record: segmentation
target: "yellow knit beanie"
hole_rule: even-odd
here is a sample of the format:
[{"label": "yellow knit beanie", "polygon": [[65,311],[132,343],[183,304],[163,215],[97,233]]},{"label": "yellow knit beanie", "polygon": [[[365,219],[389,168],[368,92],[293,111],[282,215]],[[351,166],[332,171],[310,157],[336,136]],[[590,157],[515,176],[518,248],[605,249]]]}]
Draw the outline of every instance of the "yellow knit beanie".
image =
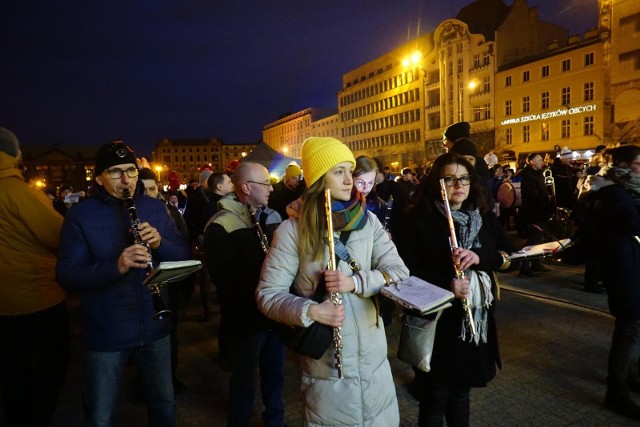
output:
[{"label": "yellow knit beanie", "polygon": [[302,149],[302,167],[307,187],[310,187],[328,171],[340,163],[345,162],[351,162],[355,168],[355,159],[351,151],[347,146],[337,139],[329,137],[311,137],[304,142]]}]

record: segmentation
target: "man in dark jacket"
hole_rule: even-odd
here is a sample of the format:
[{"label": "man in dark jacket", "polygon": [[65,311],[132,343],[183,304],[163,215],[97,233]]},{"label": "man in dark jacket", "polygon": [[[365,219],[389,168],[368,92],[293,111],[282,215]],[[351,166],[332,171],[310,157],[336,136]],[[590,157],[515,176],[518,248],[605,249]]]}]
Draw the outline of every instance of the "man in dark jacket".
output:
[{"label": "man in dark jacket", "polygon": [[205,241],[206,263],[213,281],[217,287],[221,314],[219,337],[220,353],[229,363],[232,371],[229,383],[228,426],[249,426],[254,403],[257,371],[260,371],[262,398],[265,408],[262,418],[265,425],[282,427],[284,423],[284,407],[281,397],[283,386],[283,373],[285,354],[284,345],[268,326],[267,319],[258,311],[255,296],[266,248],[262,247],[250,210],[263,210],[255,215],[259,218],[263,232],[267,234],[280,223],[280,217],[276,211],[266,208],[272,188],[267,169],[256,163],[246,162],[239,165],[232,177],[235,192],[222,198],[219,203],[220,211],[210,220],[205,229]]},{"label": "man in dark jacket", "polygon": [[[79,297],[83,323],[83,360],[85,424],[95,426],[112,425],[117,400],[119,384],[125,364],[130,357],[134,358],[145,385],[150,426],[166,426],[175,425],[175,404],[171,373],[169,330],[170,319],[155,320],[153,303],[149,289],[143,282],[149,261],[154,262],[183,260],[189,257],[189,249],[161,201],[144,196],[142,182],[138,182],[138,168],[134,152],[121,141],[102,146],[96,153],[95,171],[96,181],[91,198],[68,211],[62,227],[60,248],[56,270],[57,281],[67,290],[77,292]],[[127,193],[133,195],[137,216],[141,222],[134,231],[126,199]],[[136,243],[136,232],[147,247]]]},{"label": "man in dark jacket", "polygon": [[[543,231],[546,227],[551,211],[550,195],[545,185],[544,178],[542,175],[542,171],[544,164],[542,157],[539,153],[532,153],[527,156],[527,164],[521,174],[522,179],[521,184],[521,189],[522,207],[520,211],[520,216],[527,229],[527,245],[532,245],[542,243],[544,238]],[[520,275],[524,277],[539,277],[538,273],[548,271],[548,269],[542,265],[539,259],[531,261],[527,260],[522,260],[520,268]]]},{"label": "man in dark jacket", "polygon": [[290,164],[285,170],[285,174],[281,181],[277,183],[273,186],[273,191],[269,198],[269,207],[277,211],[283,220],[288,218],[288,214],[286,212],[286,207],[292,202],[298,199],[302,194],[303,186],[301,182],[302,171],[297,164]]}]

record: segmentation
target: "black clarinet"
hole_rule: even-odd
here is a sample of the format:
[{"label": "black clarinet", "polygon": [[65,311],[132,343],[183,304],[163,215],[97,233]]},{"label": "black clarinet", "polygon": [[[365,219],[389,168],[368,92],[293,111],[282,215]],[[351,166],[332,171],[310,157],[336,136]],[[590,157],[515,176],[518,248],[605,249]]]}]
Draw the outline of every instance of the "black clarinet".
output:
[{"label": "black clarinet", "polygon": [[[151,254],[151,249],[148,243],[141,238],[138,228],[141,222],[137,216],[136,206],[132,197],[128,189],[124,189],[123,192],[127,206],[130,223],[130,227],[134,236],[135,243],[144,246],[150,256]],[[149,284],[147,286],[151,294],[154,312],[153,319],[158,320],[162,320],[171,314],[171,310],[168,309],[161,296],[159,284]],[[147,275],[149,275],[154,269],[151,258],[147,263],[145,269]]]},{"label": "black clarinet", "polygon": [[269,250],[269,243],[268,239],[261,226],[255,209],[248,204],[246,206],[255,229],[262,249],[265,254],[267,254]]}]

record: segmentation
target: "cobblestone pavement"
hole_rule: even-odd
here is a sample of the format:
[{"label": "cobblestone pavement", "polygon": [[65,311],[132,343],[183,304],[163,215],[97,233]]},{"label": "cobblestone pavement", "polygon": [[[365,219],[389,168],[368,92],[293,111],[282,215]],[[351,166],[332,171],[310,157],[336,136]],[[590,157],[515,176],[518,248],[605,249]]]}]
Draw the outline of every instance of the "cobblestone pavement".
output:
[{"label": "cobblestone pavement", "polygon": [[[538,278],[520,278],[514,273],[500,274],[503,286],[498,311],[498,322],[503,368],[487,388],[471,390],[471,425],[478,426],[546,425],[615,426],[634,425],[631,421],[605,410],[603,406],[607,357],[613,323],[612,317],[607,313],[606,295],[589,294],[582,291],[582,269],[546,264],[553,270]],[[217,344],[215,339],[218,314],[216,304],[212,322],[200,322],[199,296],[195,293],[189,300],[186,315],[179,326],[180,348],[179,378],[188,385],[188,390],[177,396],[178,426],[225,426],[226,387],[229,375],[216,361]],[[70,303],[74,320],[70,365],[53,423],[53,427],[72,427],[82,425],[80,337],[76,303],[71,298]],[[418,405],[410,393],[413,373],[410,367],[396,358],[399,329],[398,313],[388,331],[389,353],[399,401],[402,426],[416,426]],[[145,404],[134,403],[132,398],[133,368],[126,368],[118,410],[117,426],[146,426]],[[287,361],[287,375],[284,396],[288,426],[302,426],[299,384],[295,355],[290,354]],[[258,395],[253,420],[255,426],[260,426],[259,415],[261,405]]]}]

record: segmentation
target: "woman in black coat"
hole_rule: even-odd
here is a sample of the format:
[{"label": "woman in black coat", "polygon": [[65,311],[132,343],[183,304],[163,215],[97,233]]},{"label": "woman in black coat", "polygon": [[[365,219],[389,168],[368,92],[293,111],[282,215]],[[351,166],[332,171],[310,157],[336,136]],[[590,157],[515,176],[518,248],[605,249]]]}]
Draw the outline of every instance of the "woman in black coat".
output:
[{"label": "woman in black coat", "polygon": [[[509,266],[507,254],[515,250],[487,205],[483,195],[484,182],[480,182],[472,165],[464,158],[450,152],[437,158],[426,181],[415,197],[415,205],[408,209],[402,229],[394,235],[399,252],[412,274],[454,293],[456,298],[452,307],[444,311],[437,325],[430,373],[417,371],[416,379],[420,389],[419,426],[441,426],[444,415],[449,426],[464,426],[469,424],[469,393],[471,387],[484,387],[495,375],[497,366],[501,366],[495,320],[493,313],[497,297],[496,285],[492,271]],[[450,232],[442,201],[440,181],[445,178],[447,194],[453,217],[459,246],[453,253],[458,268],[466,272],[464,279],[456,279],[449,240]],[[469,332],[461,302],[462,297],[471,301],[474,321],[478,333],[475,337]]]},{"label": "woman in black coat", "polygon": [[611,166],[605,166],[598,174],[605,179],[599,182],[600,189],[594,194],[592,221],[594,221],[593,245],[588,245],[596,250],[602,266],[602,279],[607,290],[610,313],[615,317],[615,322],[608,364],[607,391],[605,405],[610,410],[635,419],[640,419],[640,407],[631,399],[629,391],[640,392],[640,380],[631,365],[638,362],[640,351],[640,239],[640,163],[640,146],[625,145],[606,151],[611,157]]}]

